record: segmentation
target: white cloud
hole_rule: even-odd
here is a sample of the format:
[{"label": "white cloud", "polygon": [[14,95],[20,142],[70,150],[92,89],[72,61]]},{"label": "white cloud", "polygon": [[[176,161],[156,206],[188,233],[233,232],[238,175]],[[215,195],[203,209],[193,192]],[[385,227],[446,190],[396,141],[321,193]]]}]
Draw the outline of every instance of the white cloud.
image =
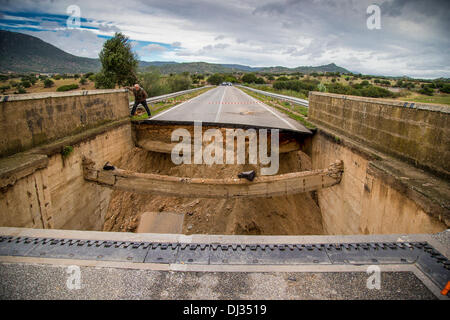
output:
[{"label": "white cloud", "polygon": [[[254,66],[265,66],[282,65],[290,67],[302,65],[316,65],[334,62],[350,70],[364,73],[424,77],[450,76],[448,64],[450,60],[450,39],[447,34],[450,27],[450,2],[406,0],[380,0],[382,30],[368,30],[366,26],[366,8],[373,0],[314,0],[230,0],[225,2],[202,0],[164,0],[129,0],[126,4],[120,0],[94,1],[77,1],[82,17],[90,20],[89,25],[100,29],[89,31],[78,31],[68,34],[64,30],[56,32],[37,32],[33,34],[73,54],[96,57],[101,47],[102,39],[96,38],[97,34],[111,35],[120,30],[134,40],[171,44],[174,49],[168,50],[163,46],[149,45],[141,49],[139,55],[146,56],[155,53],[167,60],[184,61],[199,61],[248,64]],[[7,3],[4,10],[20,12],[28,11],[65,14],[67,6],[74,1],[40,1],[26,0]]]}]

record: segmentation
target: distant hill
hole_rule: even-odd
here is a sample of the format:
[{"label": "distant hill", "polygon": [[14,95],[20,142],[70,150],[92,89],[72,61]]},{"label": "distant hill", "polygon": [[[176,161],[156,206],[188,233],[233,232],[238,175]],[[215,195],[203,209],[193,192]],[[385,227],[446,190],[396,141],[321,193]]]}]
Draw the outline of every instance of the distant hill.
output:
[{"label": "distant hill", "polygon": [[163,64],[153,65],[153,67],[157,67],[163,74],[188,72],[193,73],[219,73],[242,72],[254,72],[277,73],[290,73],[299,72],[303,73],[322,72],[330,72],[351,73],[347,69],[338,66],[333,63],[326,65],[313,67],[311,66],[302,66],[294,68],[282,67],[283,66],[271,67],[253,67],[235,64],[217,64],[202,62],[174,63],[172,62],[169,64]]},{"label": "distant hill", "polygon": [[202,62],[193,62],[174,63],[164,64],[152,65],[158,68],[163,74],[187,72],[192,73],[218,73],[241,72],[255,72],[278,73],[288,73],[299,72],[303,73],[322,72],[330,72],[351,73],[346,69],[338,66],[333,63],[321,66],[313,67],[302,67],[290,68],[278,66],[279,67],[253,67],[237,64],[222,64]]},{"label": "distant hill", "polygon": [[38,38],[25,34],[0,30],[0,72],[40,72],[44,73],[48,72],[57,73],[73,73],[95,71],[100,70],[100,63],[98,59],[93,59],[75,56],[64,51],[50,44],[45,42]]},{"label": "distant hill", "polygon": [[[0,30],[0,73],[12,72],[23,73],[27,72],[46,73],[74,73],[97,72],[102,68],[99,59],[79,57],[68,53],[36,37],[20,33]],[[302,66],[294,68],[289,68],[280,66],[274,67],[252,67],[244,65],[234,64],[218,64],[202,62],[193,62],[179,63],[172,61],[139,61],[139,67],[142,71],[148,68],[157,68],[160,72],[164,74],[188,72],[191,73],[212,73],[249,72],[284,73],[301,72],[303,73],[320,72],[334,72],[349,73],[349,71],[332,63],[327,65],[314,67],[310,66]]]},{"label": "distant hill", "polygon": [[307,73],[320,72],[330,72],[351,73],[346,68],[340,67],[333,63],[331,63],[327,65],[318,66],[312,67],[314,66],[301,66],[294,68],[280,67],[282,66],[275,67],[261,68],[260,72],[278,73],[282,73],[299,72],[307,74]]}]

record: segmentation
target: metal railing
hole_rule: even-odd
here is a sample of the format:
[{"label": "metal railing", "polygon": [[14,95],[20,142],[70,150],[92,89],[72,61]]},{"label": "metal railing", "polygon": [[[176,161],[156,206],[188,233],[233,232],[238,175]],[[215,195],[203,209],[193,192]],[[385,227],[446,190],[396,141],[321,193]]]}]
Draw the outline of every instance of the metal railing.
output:
[{"label": "metal railing", "polygon": [[308,100],[306,100],[290,96],[283,95],[277,94],[270,92],[264,91],[241,85],[236,85],[236,86],[244,88],[261,94],[272,97],[282,100],[290,102],[307,107],[309,107],[309,103]]},{"label": "metal railing", "polygon": [[[149,97],[151,98],[146,99],[147,103],[153,103],[161,101],[178,96],[186,94],[197,91],[201,89],[207,88],[212,86],[202,86],[204,87],[199,87],[197,88],[180,91],[167,94],[159,96]],[[130,105],[130,110],[134,104],[134,102],[130,102],[129,107]]]}]

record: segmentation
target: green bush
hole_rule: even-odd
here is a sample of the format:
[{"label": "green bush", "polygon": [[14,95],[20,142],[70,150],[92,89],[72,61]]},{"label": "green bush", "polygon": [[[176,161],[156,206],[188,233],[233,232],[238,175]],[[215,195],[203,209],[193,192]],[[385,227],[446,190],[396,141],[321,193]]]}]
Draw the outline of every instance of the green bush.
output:
[{"label": "green bush", "polygon": [[365,80],[364,79],[361,83],[362,86],[368,86],[370,84],[369,81]]},{"label": "green bush", "polygon": [[236,79],[237,78],[231,75],[226,75],[224,79],[225,82],[237,83],[239,81]]},{"label": "green bush", "polygon": [[446,93],[450,93],[450,84],[444,84],[440,90],[441,92]]},{"label": "green bush", "polygon": [[213,85],[217,85],[221,84],[224,80],[224,76],[218,73],[215,74],[211,76],[207,79],[207,82]]},{"label": "green bush", "polygon": [[85,85],[87,82],[86,78],[82,77],[79,81],[79,82],[81,85]]},{"label": "green bush", "polygon": [[291,90],[299,92],[306,91],[312,91],[317,90],[317,87],[320,82],[317,80],[294,80],[282,81],[278,80],[274,82],[273,87],[274,88],[278,90]]},{"label": "green bush", "polygon": [[95,84],[95,88],[100,89],[98,88],[107,89],[111,89],[115,88],[115,79],[113,75],[111,74],[106,74],[102,72],[100,72],[95,75],[95,80],[94,78]]},{"label": "green bush", "polygon": [[244,83],[255,83],[257,80],[257,78],[255,74],[251,73],[248,73],[244,75],[241,79]]},{"label": "green bush", "polygon": [[16,88],[17,90],[13,93],[18,94],[23,94],[27,93],[27,92],[24,87],[20,84],[18,84]]},{"label": "green bush", "polygon": [[425,95],[432,96],[434,92],[433,88],[431,88],[428,84],[426,87],[425,85],[422,89],[421,88],[418,92]]},{"label": "green bush", "polygon": [[170,86],[164,80],[161,76],[159,70],[155,69],[152,69],[152,72],[147,72],[143,74],[140,74],[139,79],[139,83],[144,89],[147,93],[149,97],[157,96],[165,94],[170,93]]},{"label": "green bush", "polygon": [[24,88],[30,88],[31,86],[31,82],[28,80],[23,80],[21,83]]},{"label": "green bush", "polygon": [[76,89],[77,89],[80,87],[76,84],[72,84],[68,85],[65,85],[58,87],[56,91],[61,92],[68,91]]},{"label": "green bush", "polygon": [[62,150],[61,151],[61,155],[64,157],[62,158],[66,158],[73,152],[74,148],[71,146],[63,146]]},{"label": "green bush", "polygon": [[45,79],[44,82],[44,86],[45,88],[49,88],[53,86],[54,84],[54,82],[50,79]]},{"label": "green bush", "polygon": [[176,75],[169,77],[168,81],[168,85],[169,85],[172,92],[175,92],[189,89],[192,83],[191,79],[189,75],[183,74],[179,75]]},{"label": "green bush", "polygon": [[255,81],[256,84],[265,84],[265,80],[261,77],[258,77]]}]

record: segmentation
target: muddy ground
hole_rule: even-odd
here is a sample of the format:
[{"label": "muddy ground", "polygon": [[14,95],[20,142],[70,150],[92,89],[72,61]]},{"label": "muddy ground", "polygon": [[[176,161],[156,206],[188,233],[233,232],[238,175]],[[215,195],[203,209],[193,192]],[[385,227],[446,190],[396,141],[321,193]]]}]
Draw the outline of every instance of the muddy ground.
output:
[{"label": "muddy ground", "polygon": [[[121,231],[134,232],[138,225],[140,215],[145,212],[176,212],[185,215],[183,230],[183,234],[225,234],[248,235],[318,235],[323,234],[323,230],[320,210],[315,200],[313,193],[308,193],[277,197],[246,199],[207,199],[164,197],[156,195],[146,195],[115,190],[110,202],[103,229],[105,231]],[[184,177],[227,178],[235,177],[240,172],[254,169],[259,175],[259,166],[251,165],[173,165],[169,154],[149,152],[137,148],[131,153],[124,156],[121,163],[116,165],[121,168],[146,173],[154,173]],[[279,174],[283,173],[310,170],[310,159],[301,151],[280,154],[280,165]]]}]

